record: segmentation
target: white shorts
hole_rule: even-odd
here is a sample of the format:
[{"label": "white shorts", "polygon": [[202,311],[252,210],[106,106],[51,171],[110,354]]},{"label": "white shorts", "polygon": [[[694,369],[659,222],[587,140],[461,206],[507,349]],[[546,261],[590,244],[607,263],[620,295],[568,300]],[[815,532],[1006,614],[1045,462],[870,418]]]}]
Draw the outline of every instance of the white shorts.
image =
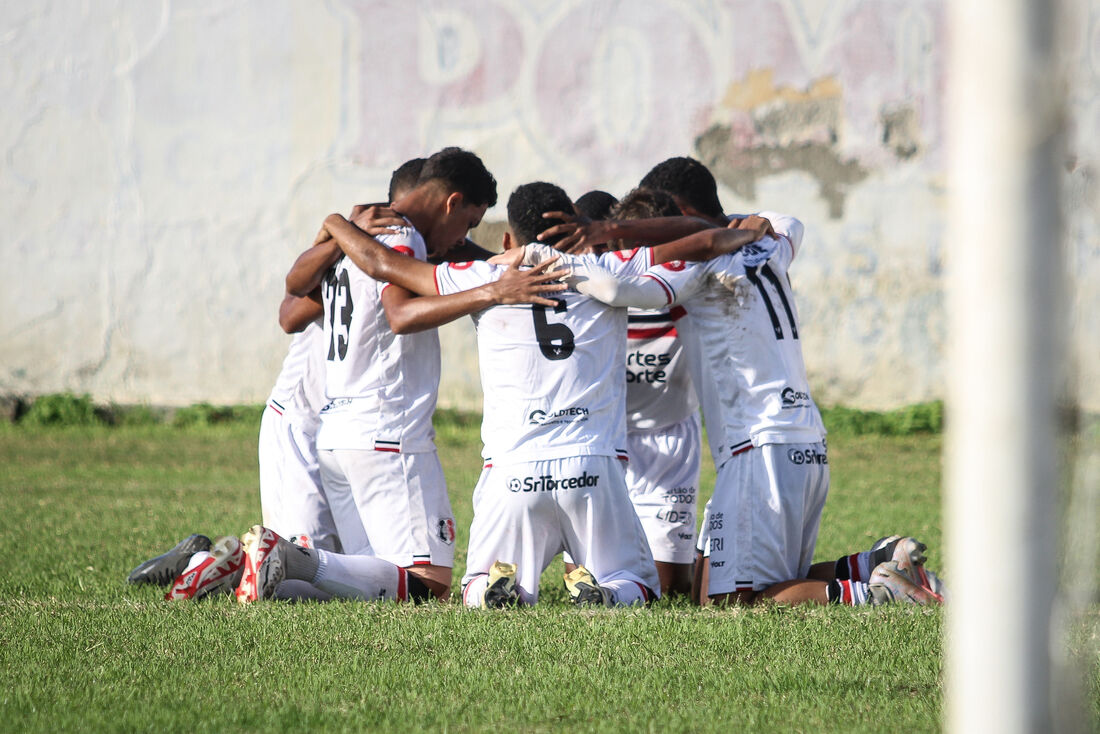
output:
[{"label": "white shorts", "polygon": [[268,406],[263,413],[260,426],[258,449],[261,508],[263,524],[285,538],[307,534],[315,547],[327,550],[340,550],[340,545],[335,524],[322,486],[314,437],[302,430],[297,423]]},{"label": "white shorts", "polygon": [[442,469],[436,452],[400,453],[370,450],[337,449],[319,451],[321,475],[345,555],[372,555],[402,567],[428,564],[453,568],[455,526]]},{"label": "white shorts", "polygon": [[829,474],[825,444],[767,444],[734,456],[719,468],[713,497],[707,505],[700,534],[700,546],[709,570],[708,596],[747,590],[759,590],[782,581],[805,578],[811,564],[821,516],[828,492]]},{"label": "white shorts", "polygon": [[698,487],[701,446],[701,427],[698,415],[694,414],[675,425],[655,431],[628,432],[629,461],[625,475],[631,500],[638,515],[656,561],[679,564],[690,564],[694,561]]},{"label": "white shorts", "polygon": [[590,571],[599,583],[622,579],[642,584],[658,595],[659,581],[649,547],[628,496],[620,460],[605,456],[586,456],[495,466],[484,469],[473,496],[474,511],[464,586],[476,577],[487,573],[495,560],[517,564],[517,584],[521,600],[528,605],[537,602],[540,575],[558,553],[565,551]]}]

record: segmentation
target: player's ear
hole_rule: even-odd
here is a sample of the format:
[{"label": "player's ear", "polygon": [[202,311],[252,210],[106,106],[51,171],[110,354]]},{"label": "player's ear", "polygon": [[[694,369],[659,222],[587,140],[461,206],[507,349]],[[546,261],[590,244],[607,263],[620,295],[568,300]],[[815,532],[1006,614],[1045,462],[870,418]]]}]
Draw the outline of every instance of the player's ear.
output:
[{"label": "player's ear", "polygon": [[445,202],[445,213],[450,214],[462,206],[464,197],[460,192],[451,192],[448,196]]},{"label": "player's ear", "polygon": [[502,249],[505,251],[512,249],[516,246],[515,245],[512,237],[510,231],[506,230],[503,235],[502,245]]}]

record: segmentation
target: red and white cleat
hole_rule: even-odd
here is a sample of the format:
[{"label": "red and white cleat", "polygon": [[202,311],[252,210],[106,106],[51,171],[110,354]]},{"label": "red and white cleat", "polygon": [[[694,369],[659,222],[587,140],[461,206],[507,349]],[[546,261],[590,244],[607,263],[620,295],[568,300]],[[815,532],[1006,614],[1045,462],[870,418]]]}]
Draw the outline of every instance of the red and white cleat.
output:
[{"label": "red and white cleat", "polygon": [[244,566],[245,556],[240,540],[233,536],[224,536],[216,539],[208,556],[192,568],[184,570],[174,581],[165,595],[166,600],[200,599],[214,593],[231,593],[239,584]]}]

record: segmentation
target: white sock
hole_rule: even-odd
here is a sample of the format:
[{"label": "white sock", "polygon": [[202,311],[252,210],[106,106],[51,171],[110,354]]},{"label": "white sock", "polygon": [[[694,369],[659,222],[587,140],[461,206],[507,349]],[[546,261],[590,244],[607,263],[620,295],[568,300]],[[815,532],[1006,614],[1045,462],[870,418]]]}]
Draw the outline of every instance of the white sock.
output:
[{"label": "white sock", "polygon": [[649,597],[649,593],[642,584],[628,579],[617,579],[601,583],[601,587],[609,592],[613,601],[616,606],[631,606],[645,604]]},{"label": "white sock", "polygon": [[482,574],[469,581],[463,590],[463,601],[466,607],[471,608],[480,608],[482,603],[483,596],[488,586],[488,574]]},{"label": "white sock", "polygon": [[335,597],[368,600],[384,600],[393,599],[404,601],[408,598],[406,570],[376,557],[357,555],[345,555],[314,549],[319,561],[313,585]]},{"label": "white sock", "polygon": [[192,555],[187,565],[181,574],[189,572],[212,555],[209,551],[199,551]]}]

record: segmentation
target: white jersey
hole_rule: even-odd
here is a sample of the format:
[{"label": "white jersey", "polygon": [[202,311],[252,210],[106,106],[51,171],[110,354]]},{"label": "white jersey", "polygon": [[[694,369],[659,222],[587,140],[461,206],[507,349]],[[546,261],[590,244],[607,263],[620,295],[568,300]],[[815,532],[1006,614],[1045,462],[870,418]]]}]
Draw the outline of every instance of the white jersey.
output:
[{"label": "white jersey", "polygon": [[[559,304],[556,308],[538,305],[500,305],[474,315],[484,396],[483,427],[484,457],[488,463],[537,461],[585,455],[600,455],[627,458],[625,411],[625,384],[623,377],[627,324],[626,309],[612,308],[572,290],[551,295]],[[504,268],[482,262],[438,265],[435,281],[440,294],[450,294],[496,280]],[[624,258],[611,253],[598,258],[602,266],[613,273],[640,274],[650,264],[647,250],[637,256]],[[575,259],[563,255],[566,264]]]},{"label": "white jersey", "polygon": [[[327,401],[321,413],[321,425],[317,439],[319,450],[368,449],[397,452],[434,451],[434,433],[431,421],[436,402],[440,372],[440,348],[436,329],[396,336],[390,329],[380,298],[388,284],[372,279],[344,256],[326,275],[322,284],[326,364],[325,385]],[[385,246],[426,261],[426,245],[420,234],[410,226],[377,238]]]},{"label": "white jersey", "polygon": [[678,424],[697,411],[698,404],[680,332],[686,312],[683,306],[676,306],[656,311],[631,308],[628,312],[628,332],[626,365],[627,395],[626,399],[628,431],[651,431]]},{"label": "white jersey", "polygon": [[293,422],[304,432],[311,436],[316,433],[319,421],[318,415],[324,404],[324,364],[322,348],[323,330],[319,320],[311,323],[302,331],[293,336],[279,375],[267,401],[268,407]]},{"label": "white jersey", "polygon": [[675,262],[653,267],[645,274],[663,284],[669,303],[684,303],[692,326],[687,342],[715,462],[719,466],[731,456],[750,447],[773,443],[814,443],[823,440],[826,431],[810,393],[802,355],[797,314],[787,271],[802,240],[803,226],[793,218],[770,215],[779,237],[767,237],[731,254],[697,265]]}]

